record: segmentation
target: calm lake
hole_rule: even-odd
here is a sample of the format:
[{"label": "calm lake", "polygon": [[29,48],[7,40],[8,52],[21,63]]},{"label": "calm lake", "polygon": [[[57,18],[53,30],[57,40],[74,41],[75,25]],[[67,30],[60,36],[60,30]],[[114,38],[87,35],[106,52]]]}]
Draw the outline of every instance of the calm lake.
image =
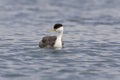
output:
[{"label": "calm lake", "polygon": [[[120,80],[120,0],[0,0],[0,80]],[[50,33],[46,31],[51,28],[52,28],[55,23],[62,23],[65,29],[63,34],[64,48],[60,50],[48,49],[42,49],[38,47],[39,42],[43,36],[50,35],[56,35],[56,33]]]}]

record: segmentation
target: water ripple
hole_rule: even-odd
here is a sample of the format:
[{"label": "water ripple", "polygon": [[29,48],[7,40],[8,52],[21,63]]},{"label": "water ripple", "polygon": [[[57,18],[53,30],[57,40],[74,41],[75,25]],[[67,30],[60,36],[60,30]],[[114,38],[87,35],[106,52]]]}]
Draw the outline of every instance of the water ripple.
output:
[{"label": "water ripple", "polygon": [[[95,79],[100,80],[119,80],[120,70],[120,28],[119,24],[120,22],[120,18],[119,14],[120,12],[119,7],[120,0],[115,0],[117,1],[111,0],[107,1],[103,0],[100,2],[97,0],[93,0],[89,1],[85,0],[71,0],[67,1],[59,0],[60,1],[54,0],[43,0],[45,1],[39,0],[1,0],[0,3],[0,11],[1,9],[0,18],[0,74],[0,80],[35,80],[33,79],[40,80],[81,80],[79,79],[86,80],[91,80]],[[47,30],[52,27],[56,23],[63,23],[65,30],[63,37],[64,43],[64,48],[58,51],[51,49],[40,49],[38,45],[41,38],[45,35],[55,35],[55,33],[47,33],[46,29]]]}]

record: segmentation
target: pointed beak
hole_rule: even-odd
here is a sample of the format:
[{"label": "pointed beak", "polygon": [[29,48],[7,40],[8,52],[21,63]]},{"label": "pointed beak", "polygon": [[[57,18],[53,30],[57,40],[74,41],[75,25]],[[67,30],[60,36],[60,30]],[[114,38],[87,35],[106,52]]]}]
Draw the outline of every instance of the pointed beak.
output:
[{"label": "pointed beak", "polygon": [[52,29],[49,29],[48,32],[54,32],[56,30]]}]

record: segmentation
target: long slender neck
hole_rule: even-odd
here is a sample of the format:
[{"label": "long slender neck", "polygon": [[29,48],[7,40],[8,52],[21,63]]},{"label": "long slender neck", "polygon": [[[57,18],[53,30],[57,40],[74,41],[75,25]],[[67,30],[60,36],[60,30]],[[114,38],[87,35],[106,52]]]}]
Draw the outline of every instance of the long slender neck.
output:
[{"label": "long slender neck", "polygon": [[57,39],[61,40],[62,38],[63,32],[60,32],[59,34],[58,32]]},{"label": "long slender neck", "polygon": [[59,32],[61,33],[58,33],[57,38],[55,42],[55,43],[54,47],[58,48],[62,48],[62,38],[63,32]]}]

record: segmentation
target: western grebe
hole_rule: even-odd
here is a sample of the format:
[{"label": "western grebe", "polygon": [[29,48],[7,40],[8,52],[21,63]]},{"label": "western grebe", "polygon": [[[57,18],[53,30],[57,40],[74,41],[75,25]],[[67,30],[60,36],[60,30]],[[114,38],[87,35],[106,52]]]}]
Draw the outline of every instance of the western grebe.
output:
[{"label": "western grebe", "polygon": [[57,34],[57,36],[47,36],[43,37],[39,44],[39,47],[42,48],[62,48],[63,47],[63,43],[62,39],[63,31],[64,31],[63,26],[62,24],[55,24],[52,30],[48,30],[51,31],[55,31]]}]

